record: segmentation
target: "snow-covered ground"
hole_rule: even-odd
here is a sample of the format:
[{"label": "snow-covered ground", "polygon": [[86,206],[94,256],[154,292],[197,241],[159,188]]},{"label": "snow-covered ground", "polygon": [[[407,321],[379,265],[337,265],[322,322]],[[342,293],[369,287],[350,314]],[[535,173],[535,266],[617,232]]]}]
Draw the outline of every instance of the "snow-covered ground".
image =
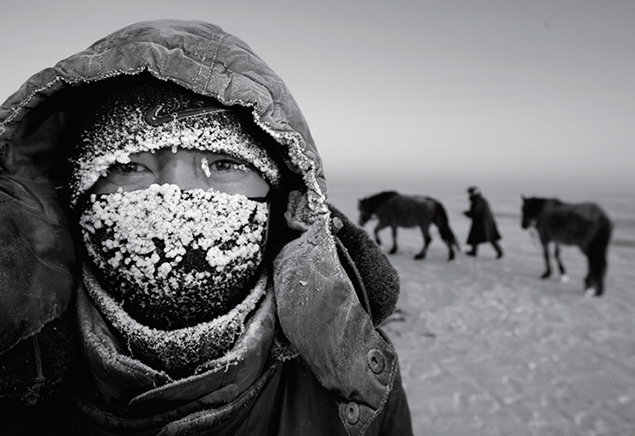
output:
[{"label": "snow-covered ground", "polygon": [[[614,242],[609,249],[609,266],[603,298],[584,297],[583,281],[587,262],[576,247],[563,249],[563,259],[571,280],[563,282],[556,277],[542,281],[543,262],[539,244],[520,228],[519,197],[483,191],[497,214],[505,257],[495,261],[492,247],[482,245],[477,259],[460,254],[454,262],[447,262],[447,250],[435,230],[426,261],[416,261],[412,258],[421,248],[422,239],[419,230],[399,230],[400,252],[389,257],[401,278],[400,311],[384,326],[399,352],[404,384],[408,395],[416,435],[436,436],[525,435],[635,435],[635,212],[633,199],[615,196],[588,198],[603,205],[616,222]],[[468,205],[464,191],[445,197],[435,196],[447,206],[452,228],[461,242],[465,240],[470,222],[460,214]],[[331,192],[330,201],[356,221],[356,201],[364,190],[362,185],[357,187],[336,186]],[[390,241],[390,230],[382,232],[385,252]],[[421,189],[417,193],[434,194]],[[372,221],[366,228],[372,231]]]}]

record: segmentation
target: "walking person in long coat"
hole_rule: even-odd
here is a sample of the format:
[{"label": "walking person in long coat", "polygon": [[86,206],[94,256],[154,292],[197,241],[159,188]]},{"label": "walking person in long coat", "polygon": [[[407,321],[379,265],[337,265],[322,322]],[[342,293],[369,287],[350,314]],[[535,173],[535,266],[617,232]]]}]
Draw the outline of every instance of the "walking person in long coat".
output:
[{"label": "walking person in long coat", "polygon": [[469,195],[470,205],[470,209],[463,214],[472,219],[472,225],[467,240],[467,244],[472,246],[471,250],[465,254],[476,257],[477,255],[477,248],[479,244],[487,242],[491,243],[497,254],[497,260],[503,256],[503,251],[498,242],[501,238],[492,212],[487,201],[482,195],[478,187],[470,186],[467,191]]}]

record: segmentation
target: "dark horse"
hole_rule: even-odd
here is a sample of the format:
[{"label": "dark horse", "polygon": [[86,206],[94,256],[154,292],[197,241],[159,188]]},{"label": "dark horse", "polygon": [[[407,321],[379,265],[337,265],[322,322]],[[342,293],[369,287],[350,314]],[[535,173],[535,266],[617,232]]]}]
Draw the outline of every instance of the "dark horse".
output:
[{"label": "dark horse", "polygon": [[577,245],[588,258],[588,273],[585,279],[586,294],[598,296],[603,294],[603,283],[607,265],[607,251],[612,231],[612,222],[604,211],[594,203],[571,204],[562,202],[557,199],[535,198],[526,198],[522,195],[522,228],[534,227],[537,231],[542,245],[546,268],[541,278],[548,278],[551,273],[548,245],[552,240],[555,244],[555,256],[560,272],[563,276],[567,274],[560,258],[560,245]]},{"label": "dark horse", "polygon": [[445,210],[440,202],[432,198],[424,196],[404,196],[394,191],[387,191],[359,200],[358,205],[360,214],[359,225],[363,226],[375,215],[379,221],[374,230],[376,242],[381,246],[381,242],[378,232],[389,225],[392,229],[393,246],[389,253],[393,254],[397,252],[397,227],[409,228],[419,226],[423,234],[424,242],[423,249],[414,258],[421,259],[425,258],[428,247],[432,239],[429,232],[429,227],[432,222],[438,227],[441,237],[449,248],[449,260],[454,259],[455,255],[453,247],[460,251],[456,238],[449,226],[449,221]]}]

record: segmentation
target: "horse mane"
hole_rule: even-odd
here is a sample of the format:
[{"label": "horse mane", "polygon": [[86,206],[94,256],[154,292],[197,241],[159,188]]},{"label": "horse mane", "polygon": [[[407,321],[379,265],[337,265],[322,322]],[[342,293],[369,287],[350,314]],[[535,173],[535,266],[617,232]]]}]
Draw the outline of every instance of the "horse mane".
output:
[{"label": "horse mane", "polygon": [[384,191],[361,200],[365,206],[368,213],[374,213],[379,206],[389,199],[399,194],[395,191]]},{"label": "horse mane", "polygon": [[442,203],[438,200],[435,198],[428,196],[422,196],[425,200],[430,201],[436,204],[437,205],[441,205],[439,206],[443,207]]},{"label": "horse mane", "polygon": [[524,205],[522,209],[522,213],[523,217],[531,218],[535,218],[542,213],[544,209],[547,204],[551,204],[556,206],[560,206],[565,204],[557,198],[533,197],[524,198]]},{"label": "horse mane", "polygon": [[563,203],[560,199],[555,197],[551,198],[543,197],[529,197],[525,198],[526,201],[530,201],[536,204],[540,204],[541,209],[542,208],[546,202],[551,202],[556,204],[559,205],[563,204]]}]

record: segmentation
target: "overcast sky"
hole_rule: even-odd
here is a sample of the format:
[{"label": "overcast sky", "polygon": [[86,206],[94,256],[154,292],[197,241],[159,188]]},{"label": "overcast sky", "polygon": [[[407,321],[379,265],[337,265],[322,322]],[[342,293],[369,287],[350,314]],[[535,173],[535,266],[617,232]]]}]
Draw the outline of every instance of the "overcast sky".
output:
[{"label": "overcast sky", "polygon": [[410,0],[273,0],[106,0],[98,1],[3,0],[0,10],[0,99],[4,100],[32,74],[84,48],[114,30],[136,21],[160,18],[200,19],[213,22],[246,41],[285,81],[305,114],[325,163],[327,175],[375,173],[394,177],[436,176],[507,181],[526,179],[545,181],[557,180],[604,184],[635,190],[635,1],[631,0]]}]

